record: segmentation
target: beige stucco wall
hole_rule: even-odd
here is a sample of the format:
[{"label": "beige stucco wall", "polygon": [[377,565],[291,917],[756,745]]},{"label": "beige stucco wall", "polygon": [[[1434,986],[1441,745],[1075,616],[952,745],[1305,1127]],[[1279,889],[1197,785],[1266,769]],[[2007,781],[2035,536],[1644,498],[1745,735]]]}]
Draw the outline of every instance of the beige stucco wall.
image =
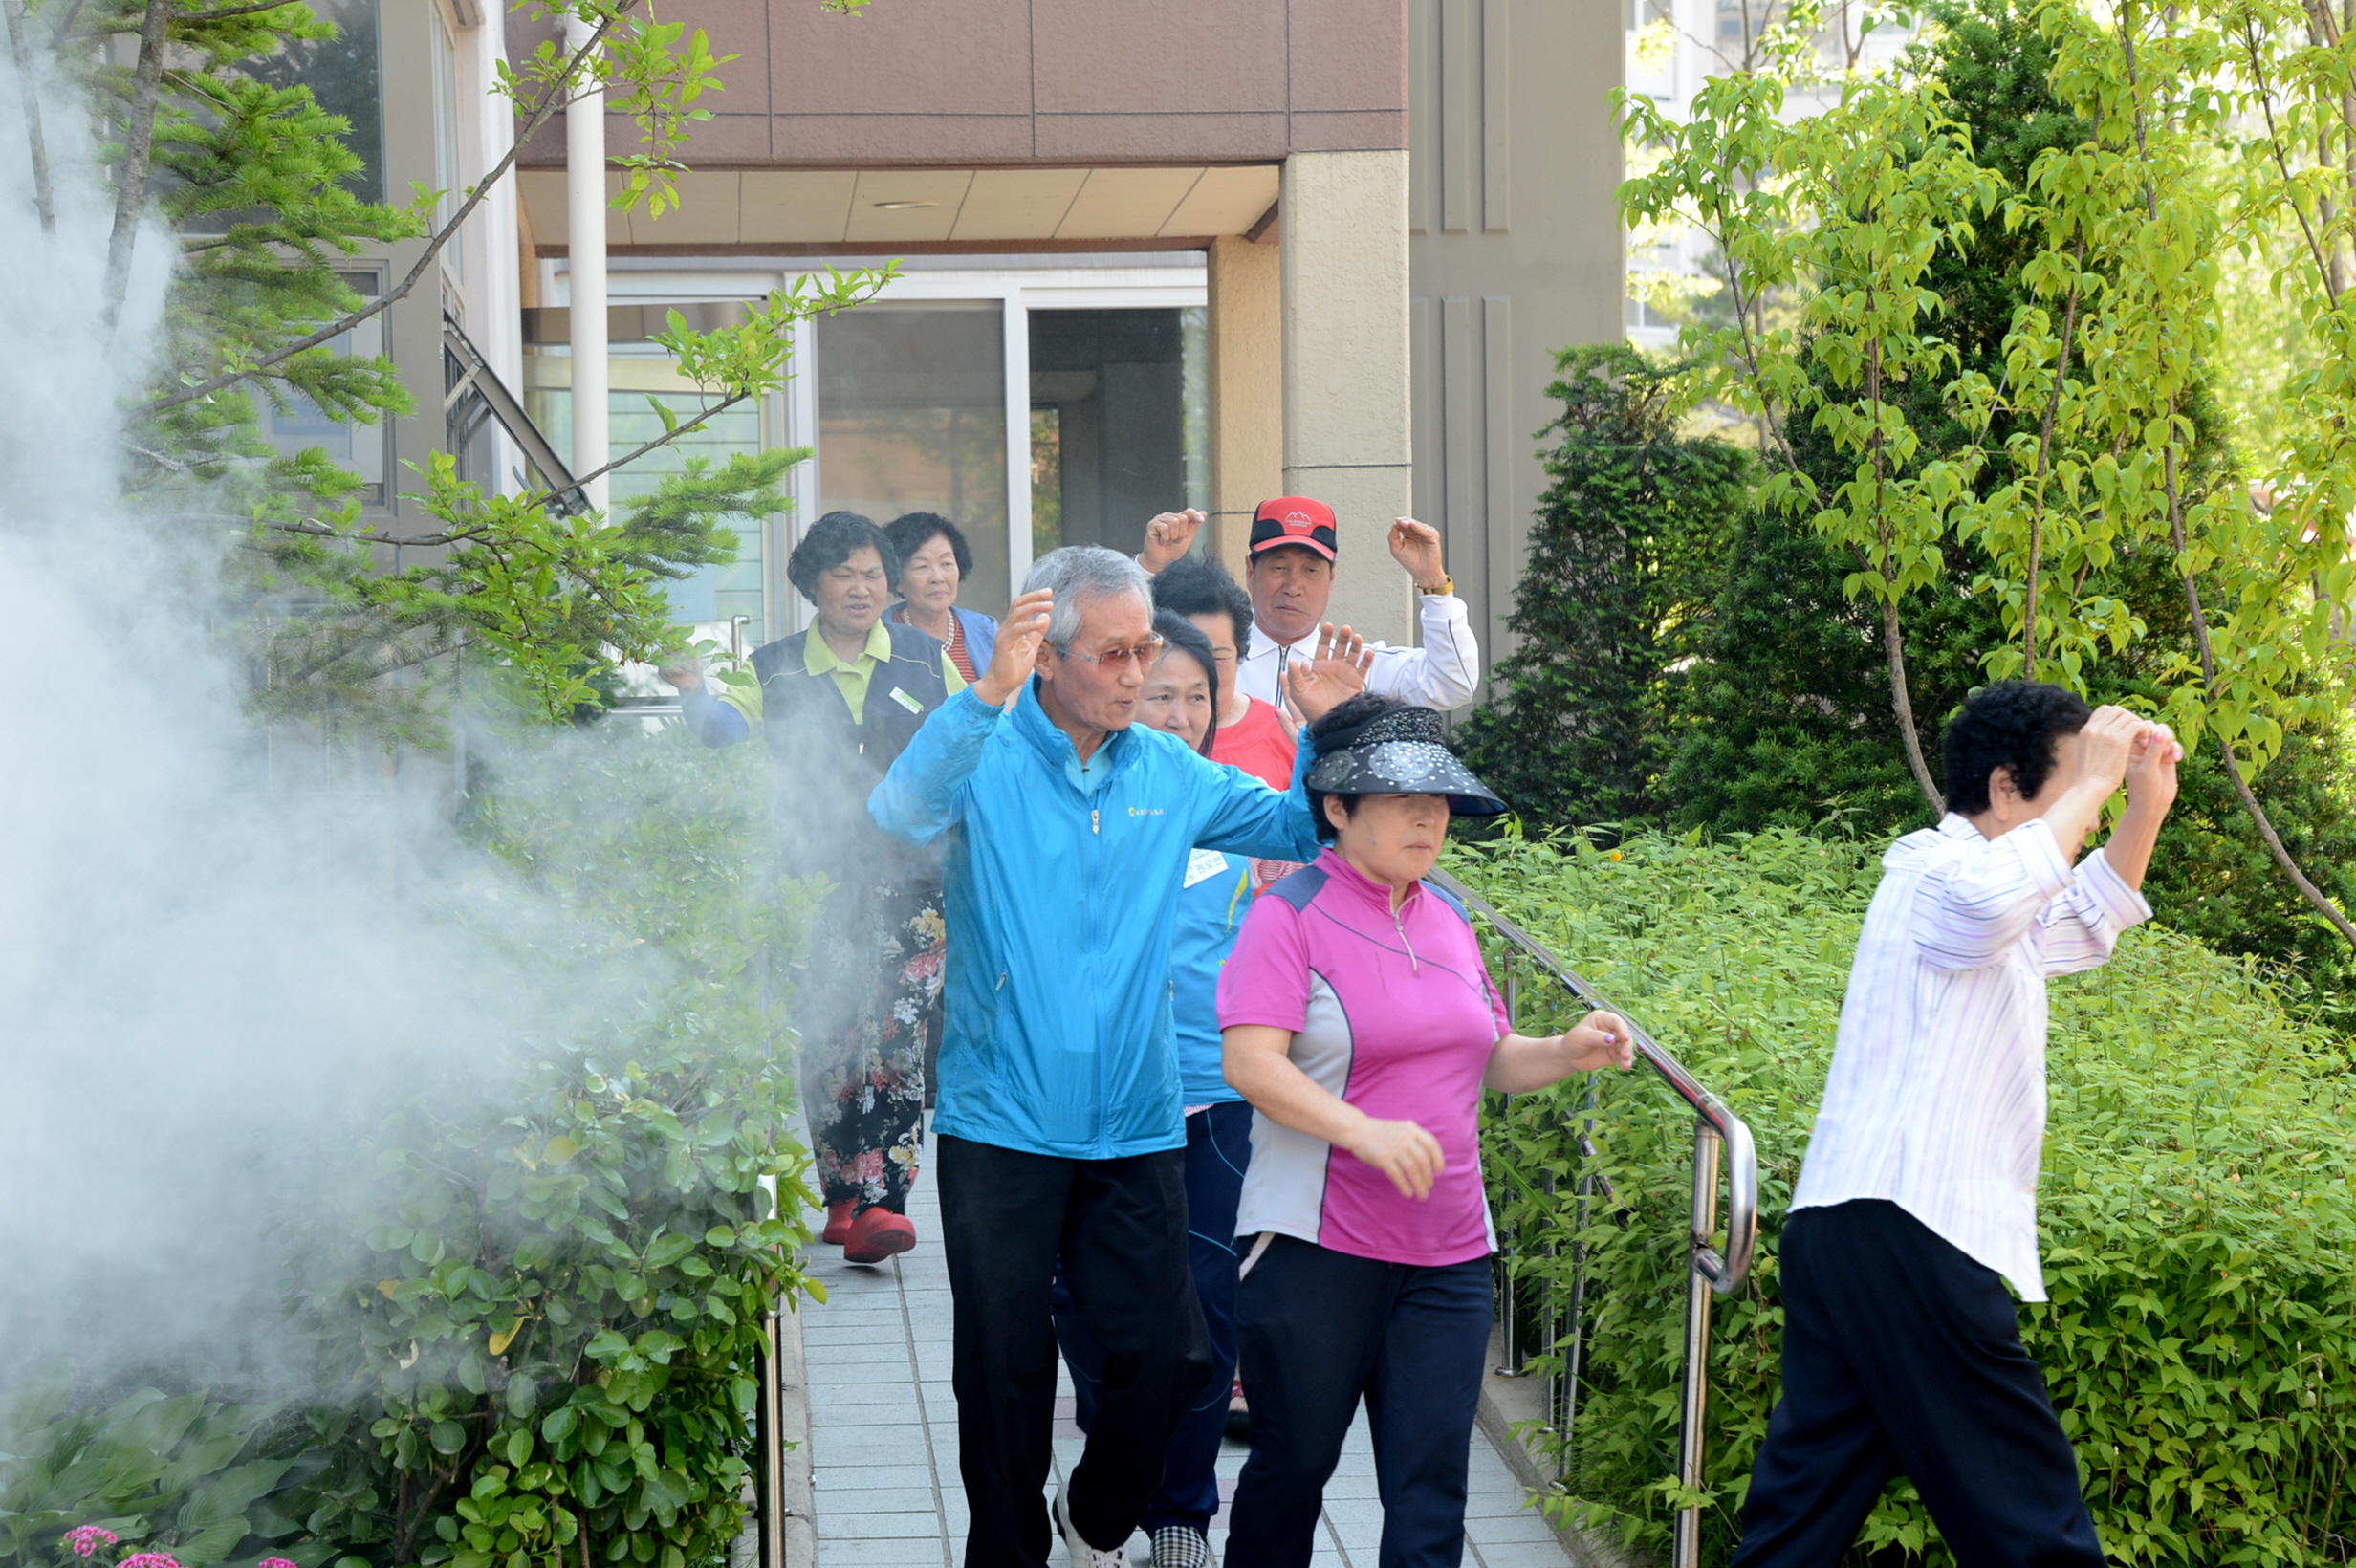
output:
[{"label": "beige stucco wall", "polygon": [[1211,549],[1240,577],[1243,570],[1251,518],[1259,502],[1284,492],[1284,394],[1281,354],[1281,256],[1276,243],[1254,242],[1239,235],[1215,239],[1209,251],[1208,275],[1212,509]]},{"label": "beige stucco wall", "polygon": [[1570,344],[1616,340],[1624,334],[1624,262],[1614,195],[1624,168],[1608,98],[1625,73],[1625,10],[1584,0],[1410,0],[1412,169],[1410,263],[1413,303],[1415,508],[1443,532],[1451,572],[1471,609],[1487,668],[1511,646],[1505,626],[1535,506],[1546,483],[1534,435],[1559,409],[1547,396],[1556,351]]},{"label": "beige stucco wall", "polygon": [[1287,491],[1324,499],[1336,510],[1341,539],[1333,614],[1363,633],[1396,642],[1412,642],[1411,586],[1386,550],[1389,523],[1409,511],[1410,463],[1407,205],[1408,154],[1400,150],[1298,153],[1285,164],[1281,201],[1284,475]]}]

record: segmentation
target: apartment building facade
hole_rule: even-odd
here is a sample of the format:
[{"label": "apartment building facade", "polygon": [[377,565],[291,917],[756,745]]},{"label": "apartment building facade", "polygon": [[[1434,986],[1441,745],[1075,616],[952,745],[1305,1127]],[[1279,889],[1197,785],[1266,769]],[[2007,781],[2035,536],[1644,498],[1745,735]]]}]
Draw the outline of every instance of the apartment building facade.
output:
[{"label": "apartment building facade", "polygon": [[[1452,571],[1491,650],[1499,646],[1530,512],[1545,481],[1537,457],[1556,349],[1622,336],[1624,259],[1611,196],[1622,165],[1608,100],[1625,61],[1625,17],[1602,0],[887,0],[841,16],[810,0],[675,0],[662,17],[707,30],[727,87],[691,141],[675,212],[606,214],[608,416],[617,451],[693,395],[651,338],[670,310],[716,322],[802,272],[899,260],[903,276],[873,305],[798,328],[789,387],[614,480],[621,500],[689,456],[783,446],[814,453],[791,472],[792,512],[744,523],[739,561],[678,586],[681,617],[748,643],[795,630],[803,613],[782,572],[796,528],[829,509],[942,512],[963,526],[977,557],[967,601],[997,609],[1037,553],[1070,541],[1134,549],[1152,512],[1195,504],[1214,517],[1205,545],[1238,562],[1252,507],[1266,495],[1302,491],[1331,500],[1344,527],[1336,613],[1393,642],[1413,637],[1409,590],[1381,543],[1391,517],[1413,513],[1444,529]],[[463,446],[469,473],[495,487],[570,452],[572,251],[561,122],[532,143],[442,264],[439,285],[388,313],[387,348],[414,383],[420,414],[385,433],[383,508],[401,511],[402,461]],[[546,24],[457,0],[338,0],[372,16],[381,50],[385,188],[469,184],[503,152],[514,121],[490,89],[498,61],[534,47]],[[608,117],[608,153],[630,151],[633,127]],[[407,263],[396,249],[367,264],[396,277]]]}]

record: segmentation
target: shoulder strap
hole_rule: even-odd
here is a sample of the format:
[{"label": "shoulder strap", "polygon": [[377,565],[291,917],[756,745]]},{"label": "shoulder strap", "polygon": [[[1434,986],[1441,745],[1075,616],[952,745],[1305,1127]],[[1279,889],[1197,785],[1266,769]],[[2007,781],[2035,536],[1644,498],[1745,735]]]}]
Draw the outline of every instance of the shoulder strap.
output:
[{"label": "shoulder strap", "polygon": [[1328,873],[1321,868],[1312,865],[1296,870],[1280,878],[1264,890],[1262,895],[1279,898],[1302,913],[1326,883]]},{"label": "shoulder strap", "polygon": [[1421,884],[1425,892],[1436,898],[1453,911],[1470,926],[1472,923],[1469,908],[1457,896],[1442,888],[1427,879]]}]

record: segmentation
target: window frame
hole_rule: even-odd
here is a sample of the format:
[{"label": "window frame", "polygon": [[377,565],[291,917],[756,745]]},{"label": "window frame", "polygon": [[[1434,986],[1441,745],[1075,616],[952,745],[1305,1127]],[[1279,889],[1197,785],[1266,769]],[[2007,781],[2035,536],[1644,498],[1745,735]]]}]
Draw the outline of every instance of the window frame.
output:
[{"label": "window frame", "polygon": [[[1032,564],[1030,312],[1060,309],[1197,308],[1209,306],[1207,255],[1187,250],[1185,262],[1125,262],[1116,265],[921,266],[894,280],[878,297],[895,303],[997,301],[1001,313],[1007,444],[1007,547],[1010,581],[1018,586]],[[763,427],[771,446],[809,446],[815,456],[789,471],[786,487],[794,511],[766,520],[765,642],[794,634],[807,625],[808,610],[784,577],[784,564],[798,536],[796,527],[819,516],[818,424],[816,333],[810,322],[800,322],[792,333],[794,373],[782,394],[764,400]],[[608,274],[610,303],[753,300],[800,277],[881,262],[879,258],[797,258],[764,269],[614,270]]]}]

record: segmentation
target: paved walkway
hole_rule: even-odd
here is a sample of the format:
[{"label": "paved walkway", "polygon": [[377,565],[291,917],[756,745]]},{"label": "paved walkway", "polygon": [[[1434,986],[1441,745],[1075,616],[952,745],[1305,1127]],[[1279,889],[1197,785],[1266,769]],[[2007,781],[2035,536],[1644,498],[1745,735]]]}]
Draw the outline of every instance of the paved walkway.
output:
[{"label": "paved walkway", "polygon": [[[909,1208],[921,1236],[918,1248],[883,1268],[845,1264],[836,1248],[817,1247],[810,1273],[826,1284],[829,1301],[804,1307],[802,1318],[818,1564],[825,1568],[961,1568],[966,1521],[950,1372],[950,1303],[927,1145],[925,1170]],[[1472,1440],[1472,1491],[1465,1561],[1472,1568],[1565,1568],[1571,1560],[1539,1516],[1522,1505],[1526,1495],[1486,1436],[1476,1429]],[[1325,1535],[1315,1560],[1319,1568],[1375,1568],[1382,1518],[1363,1413],[1327,1492]],[[1055,1446],[1057,1476],[1077,1461],[1084,1439],[1072,1422],[1069,1379],[1061,1381]],[[1246,1454],[1242,1445],[1230,1442],[1219,1463],[1223,1493],[1231,1492]],[[1210,1534],[1215,1557],[1225,1544],[1224,1514]],[[1133,1560],[1145,1561],[1146,1541],[1139,1535],[1129,1542]],[[1059,1542],[1050,1561],[1065,1561]]]}]

